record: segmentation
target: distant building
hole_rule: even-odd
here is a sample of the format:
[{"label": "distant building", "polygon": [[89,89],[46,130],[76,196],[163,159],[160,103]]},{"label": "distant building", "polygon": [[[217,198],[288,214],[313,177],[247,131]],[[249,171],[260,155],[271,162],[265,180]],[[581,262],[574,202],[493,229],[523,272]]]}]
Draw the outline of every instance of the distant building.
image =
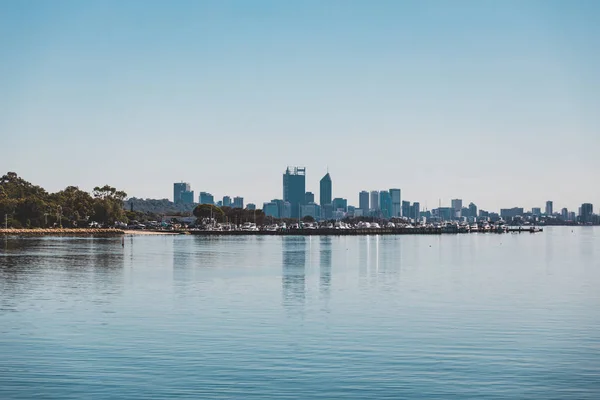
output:
[{"label": "distant building", "polygon": [[244,207],[244,201],[243,197],[234,197],[232,207],[235,208],[239,208],[243,209]]},{"label": "distant building", "polygon": [[392,202],[392,198],[390,192],[387,190],[382,190],[379,194],[380,209],[382,213],[383,218],[388,218],[388,220],[391,216],[393,204]]},{"label": "distant building", "polygon": [[332,202],[332,181],[329,172],[320,180],[320,206],[331,204]]},{"label": "distant building", "polygon": [[314,203],[315,201],[315,197],[313,193],[311,192],[306,192],[305,195],[304,204]]},{"label": "distant building", "polygon": [[535,216],[540,216],[542,215],[541,208],[537,207],[533,207],[535,208],[532,208],[532,212],[531,213]]},{"label": "distant building", "polygon": [[568,210],[567,208],[563,208],[561,211],[561,217],[563,220],[564,221],[568,221]]},{"label": "distant building", "polygon": [[359,208],[363,211],[363,215],[366,216],[368,213],[370,208],[369,207],[369,193],[366,191],[361,191],[359,194]]},{"label": "distant building", "polygon": [[248,203],[246,207],[247,210],[256,210],[256,205],[253,203]]},{"label": "distant building", "polygon": [[347,199],[341,198],[335,198],[332,200],[333,210],[334,212],[340,210],[344,212],[347,212]]},{"label": "distant building", "polygon": [[471,202],[469,205],[469,211],[470,217],[475,218],[477,218],[478,214],[478,210],[477,206],[473,203]]},{"label": "distant building", "polygon": [[214,204],[214,196],[211,194],[207,192],[200,192],[199,199],[199,203],[202,204]]},{"label": "distant building", "polygon": [[220,200],[215,204],[219,207],[222,207],[223,205],[221,200]]},{"label": "distant building", "polygon": [[229,196],[224,196],[222,202],[222,206],[225,207],[231,207],[232,203],[231,197]]},{"label": "distant building", "polygon": [[194,202],[194,191],[185,191],[181,193],[181,203],[186,204],[193,204]]},{"label": "distant building", "polygon": [[315,219],[315,220],[319,219],[320,215],[320,207],[316,203],[312,202],[308,204],[301,205],[301,218],[303,218],[307,216],[309,216]]},{"label": "distant building", "polygon": [[285,201],[281,199],[275,199],[271,201],[276,204],[278,208],[278,213],[279,217],[277,218],[291,218],[291,207],[290,203]]},{"label": "distant building", "polygon": [[411,214],[410,218],[415,220],[416,221],[420,219],[420,212],[421,214],[420,207],[420,203],[418,202],[414,202],[411,208]]},{"label": "distant building", "polygon": [[379,198],[379,192],[377,191],[371,191],[370,196],[370,208],[371,210],[376,211],[380,209]]},{"label": "distant building", "polygon": [[593,211],[593,205],[590,203],[585,203],[581,205],[580,219],[581,223],[587,224],[588,223],[592,223]]},{"label": "distant building", "polygon": [[321,219],[329,220],[333,218],[333,204],[328,204],[324,205],[321,205]]},{"label": "distant building", "polygon": [[546,204],[545,212],[547,216],[549,216],[553,215],[553,202],[551,201],[547,201]]},{"label": "distant building", "polygon": [[454,208],[450,207],[442,207],[432,210],[433,212],[432,211],[433,216],[437,216],[441,221],[449,221],[453,219],[454,213]]},{"label": "distant building", "polygon": [[174,183],[174,192],[173,201],[174,203],[178,203],[182,202],[182,199],[181,194],[184,192],[190,192],[191,190],[190,183],[180,182],[178,183]]},{"label": "distant building", "polygon": [[266,216],[268,216],[279,219],[280,217],[278,204],[272,201],[270,202],[263,203],[263,211],[265,215]]},{"label": "distant building", "polygon": [[305,180],[306,176],[306,169],[303,167],[288,167],[283,175],[283,200],[289,202],[291,206],[291,218],[298,218],[301,211],[300,207],[304,202],[306,190]]},{"label": "distant building", "polygon": [[401,215],[401,189],[390,189],[389,191],[391,196],[392,206],[391,213],[391,217],[396,218],[400,217]]},{"label": "distant building", "polygon": [[514,207],[510,209],[501,209],[500,212],[500,217],[505,220],[508,221],[513,219],[519,216],[523,216],[524,212],[522,207]]},{"label": "distant building", "polygon": [[347,208],[347,217],[351,218],[355,217],[356,211],[356,207],[354,206],[348,205]]},{"label": "distant building", "polygon": [[408,201],[402,201],[402,216],[407,218],[411,218],[410,206],[410,202]]},{"label": "distant building", "polygon": [[462,199],[452,199],[451,202],[451,207],[453,208],[454,212],[453,218],[461,218],[461,214],[463,205],[463,203]]},{"label": "distant building", "polygon": [[568,215],[568,221],[576,221],[576,213],[574,212],[569,212]]}]

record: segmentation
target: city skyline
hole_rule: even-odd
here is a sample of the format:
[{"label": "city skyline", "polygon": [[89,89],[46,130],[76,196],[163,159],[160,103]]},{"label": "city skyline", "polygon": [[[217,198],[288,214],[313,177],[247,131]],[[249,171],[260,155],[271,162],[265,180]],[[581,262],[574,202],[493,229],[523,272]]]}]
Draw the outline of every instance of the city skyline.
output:
[{"label": "city skyline", "polygon": [[212,194],[239,193],[252,203],[280,197],[280,165],[306,165],[310,174],[306,189],[315,193],[328,164],[336,178],[334,193],[356,204],[358,191],[400,187],[404,198],[421,201],[421,207],[431,209],[459,197],[492,210],[512,206],[545,208],[545,201],[552,198],[555,210],[576,209],[583,201],[600,205],[600,194],[594,184],[600,167],[597,108],[600,104],[600,54],[596,49],[600,34],[600,3],[547,1],[463,2],[383,2],[375,6],[367,2],[233,2],[176,2],[146,4],[109,1],[99,2],[6,3],[0,16],[0,51],[4,54],[0,77],[0,132],[3,151],[0,168],[17,173],[53,191],[64,189],[64,181],[87,190],[106,182],[140,198],[169,198],[171,182],[182,180]]}]

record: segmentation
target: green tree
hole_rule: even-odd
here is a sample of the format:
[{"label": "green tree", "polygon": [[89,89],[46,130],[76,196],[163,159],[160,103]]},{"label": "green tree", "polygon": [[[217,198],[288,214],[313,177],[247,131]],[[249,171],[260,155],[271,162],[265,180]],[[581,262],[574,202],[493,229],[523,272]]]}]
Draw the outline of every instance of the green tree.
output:
[{"label": "green tree", "polygon": [[193,215],[198,219],[203,220],[201,219],[213,218],[219,221],[223,220],[224,213],[222,209],[216,206],[209,204],[201,204],[196,206],[193,211]]}]

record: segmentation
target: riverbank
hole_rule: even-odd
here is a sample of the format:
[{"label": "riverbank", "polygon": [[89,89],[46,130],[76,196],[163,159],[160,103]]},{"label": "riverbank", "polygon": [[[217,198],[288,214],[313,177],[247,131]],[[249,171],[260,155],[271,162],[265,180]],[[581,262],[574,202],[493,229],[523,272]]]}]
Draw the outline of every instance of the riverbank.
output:
[{"label": "riverbank", "polygon": [[120,229],[106,228],[53,228],[43,229],[39,228],[25,229],[19,229],[9,228],[7,229],[0,229],[0,235],[13,236],[92,236],[90,235],[99,236],[117,236],[125,234],[125,231]]}]

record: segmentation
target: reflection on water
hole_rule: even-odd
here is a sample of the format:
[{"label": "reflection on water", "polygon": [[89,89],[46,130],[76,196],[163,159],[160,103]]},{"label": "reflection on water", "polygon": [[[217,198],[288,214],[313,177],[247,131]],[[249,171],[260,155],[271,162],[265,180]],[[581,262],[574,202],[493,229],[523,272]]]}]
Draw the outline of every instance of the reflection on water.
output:
[{"label": "reflection on water", "polygon": [[307,245],[307,236],[282,236],[282,282],[283,304],[286,306],[303,306],[305,301],[306,285],[305,279],[306,271]]},{"label": "reflection on water", "polygon": [[349,237],[254,237],[140,236],[126,238],[124,248],[118,239],[82,238],[8,238],[0,248],[0,399],[228,398],[275,398],[358,399],[395,398],[479,399],[504,398],[597,400],[600,389],[600,229],[547,228],[543,234]]}]

